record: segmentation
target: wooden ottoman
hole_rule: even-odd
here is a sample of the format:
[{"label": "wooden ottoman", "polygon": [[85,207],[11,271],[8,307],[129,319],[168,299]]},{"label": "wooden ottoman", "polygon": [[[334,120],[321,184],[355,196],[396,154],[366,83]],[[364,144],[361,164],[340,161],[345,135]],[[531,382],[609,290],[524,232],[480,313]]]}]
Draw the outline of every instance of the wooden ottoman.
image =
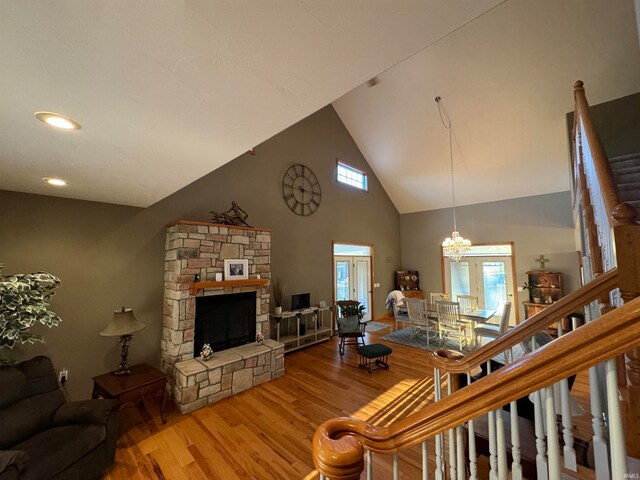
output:
[{"label": "wooden ottoman", "polygon": [[392,349],[386,345],[380,344],[369,344],[371,345],[360,346],[358,347],[359,359],[359,368],[367,369],[370,374],[376,368],[384,369],[388,369],[388,356],[392,353]]}]

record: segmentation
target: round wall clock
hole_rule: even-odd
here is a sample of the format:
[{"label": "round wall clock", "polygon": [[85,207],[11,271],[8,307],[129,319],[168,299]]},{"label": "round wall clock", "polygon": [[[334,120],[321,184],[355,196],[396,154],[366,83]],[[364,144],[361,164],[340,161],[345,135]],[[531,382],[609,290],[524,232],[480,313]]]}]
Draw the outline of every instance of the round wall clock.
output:
[{"label": "round wall clock", "polygon": [[312,215],[319,207],[321,199],[321,190],[319,181],[311,169],[301,164],[295,164],[288,168],[284,175],[282,182],[283,197],[288,207],[296,214],[302,216]]}]

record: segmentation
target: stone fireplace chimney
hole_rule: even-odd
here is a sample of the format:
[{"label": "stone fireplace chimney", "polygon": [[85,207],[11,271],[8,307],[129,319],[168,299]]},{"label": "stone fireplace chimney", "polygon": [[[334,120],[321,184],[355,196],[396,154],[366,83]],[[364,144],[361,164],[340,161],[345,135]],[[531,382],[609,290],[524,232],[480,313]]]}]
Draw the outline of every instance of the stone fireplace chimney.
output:
[{"label": "stone fireplace chimney", "polygon": [[[280,376],[284,373],[283,345],[269,339],[269,311],[271,267],[270,256],[271,230],[186,221],[179,221],[167,227],[165,250],[163,332],[161,343],[162,368],[169,376],[174,401],[182,412],[191,411],[248,388]],[[197,296],[229,295],[246,292],[256,292],[256,333],[261,333],[266,341],[258,346],[253,338],[248,344],[217,352],[207,362],[199,358],[199,352],[194,352],[194,334]],[[224,259],[242,259],[248,261],[248,280],[215,281],[216,273],[224,274]]]}]

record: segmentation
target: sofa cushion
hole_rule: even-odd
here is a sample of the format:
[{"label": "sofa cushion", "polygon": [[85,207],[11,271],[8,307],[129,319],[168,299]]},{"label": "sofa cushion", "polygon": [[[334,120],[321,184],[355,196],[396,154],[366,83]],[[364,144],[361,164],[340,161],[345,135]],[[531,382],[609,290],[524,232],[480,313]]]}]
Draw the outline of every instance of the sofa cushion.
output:
[{"label": "sofa cushion", "polygon": [[7,407],[0,410],[0,449],[9,449],[18,443],[45,429],[49,428],[52,424],[54,413],[64,402],[65,398],[62,389],[48,392],[24,398],[13,403]]},{"label": "sofa cushion", "polygon": [[0,409],[12,403],[25,396],[25,392],[27,383],[27,378],[23,371],[15,367],[4,367],[0,367]]},{"label": "sofa cushion", "polygon": [[15,446],[14,449],[25,451],[31,459],[21,480],[51,478],[58,474],[82,457],[97,447],[105,440],[106,432],[104,425],[69,425],[46,430]]},{"label": "sofa cushion", "polygon": [[50,359],[44,356],[38,356],[20,363],[16,367],[23,371],[27,378],[27,383],[25,396],[30,396],[57,390],[59,389],[56,373]]},{"label": "sofa cushion", "polygon": [[7,449],[37,433],[51,425],[54,412],[66,401],[63,391],[59,388],[54,368],[49,358],[42,356],[38,356],[20,363],[13,367],[4,367],[0,369],[0,384],[3,400],[0,404],[0,424],[4,428],[0,428],[0,449]]}]

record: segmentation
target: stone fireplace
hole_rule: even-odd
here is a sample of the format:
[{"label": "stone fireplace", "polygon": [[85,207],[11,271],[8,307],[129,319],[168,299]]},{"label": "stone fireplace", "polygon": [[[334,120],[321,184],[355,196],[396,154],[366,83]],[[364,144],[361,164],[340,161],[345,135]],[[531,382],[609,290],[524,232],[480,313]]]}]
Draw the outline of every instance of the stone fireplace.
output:
[{"label": "stone fireplace", "polygon": [[[176,405],[184,414],[284,374],[284,345],[269,339],[269,295],[271,230],[186,221],[179,221],[167,227],[165,255],[163,329],[161,343],[162,369],[169,375],[171,392]],[[224,259],[247,259],[249,279],[215,282],[216,273],[224,273]],[[199,357],[200,344],[213,342],[214,355],[206,362]],[[257,345],[255,337],[260,332],[265,338],[263,345]],[[255,325],[249,323],[248,315],[255,316]],[[247,298],[256,305],[247,305]],[[196,335],[199,347],[195,348]]]}]

